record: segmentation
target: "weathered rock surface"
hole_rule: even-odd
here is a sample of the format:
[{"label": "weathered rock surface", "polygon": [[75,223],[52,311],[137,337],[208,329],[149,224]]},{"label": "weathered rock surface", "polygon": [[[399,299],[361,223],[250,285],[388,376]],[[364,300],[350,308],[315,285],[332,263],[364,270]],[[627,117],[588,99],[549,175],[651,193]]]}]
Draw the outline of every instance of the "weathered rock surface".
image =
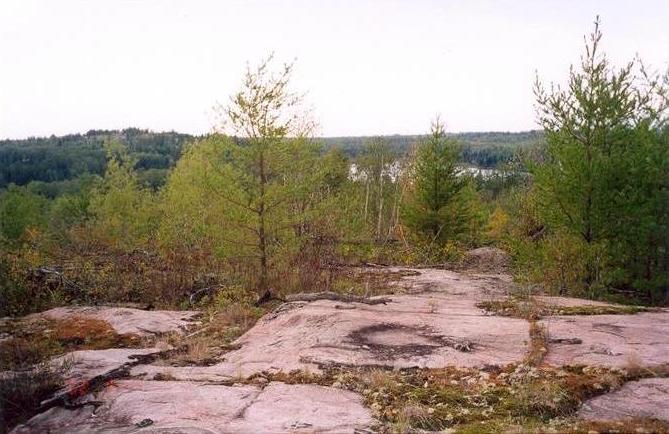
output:
[{"label": "weathered rock surface", "polygon": [[429,269],[406,279],[416,293],[389,297],[392,301],[384,305],[371,305],[323,300],[309,303],[299,302],[283,305],[280,310],[265,316],[248,332],[236,341],[242,347],[224,355],[224,361],[214,366],[203,368],[181,368],[138,366],[131,373],[138,375],[145,374],[149,379],[159,372],[181,379],[218,380],[223,377],[247,376],[260,372],[288,372],[299,369],[317,372],[322,365],[335,364],[360,366],[375,365],[403,368],[411,367],[434,368],[452,365],[467,367],[502,365],[522,360],[527,350],[528,323],[522,319],[490,316],[475,306],[478,301],[504,296],[500,287],[506,280],[506,276],[490,275],[468,276],[443,270]]},{"label": "weathered rock surface", "polygon": [[590,399],[584,403],[578,414],[580,418],[591,420],[616,420],[630,418],[651,418],[669,421],[669,378],[651,378],[627,383],[617,391]]},{"label": "weathered rock surface", "polygon": [[95,399],[105,403],[97,409],[92,405],[75,410],[55,408],[35,417],[25,424],[16,428],[13,433],[46,432],[57,433],[128,432],[213,433],[270,433],[303,432],[342,433],[369,427],[375,423],[369,412],[362,404],[361,398],[355,393],[338,389],[312,385],[289,385],[281,383],[271,383],[263,389],[253,386],[223,386],[184,381],[152,381],[122,380],[104,389]]},{"label": "weathered rock surface", "polygon": [[[476,267],[465,274],[437,269],[412,270],[402,278],[387,304],[346,303],[328,300],[286,303],[267,315],[235,342],[240,348],[224,354],[220,362],[211,366],[167,366],[137,362],[130,370],[131,379],[116,380],[93,395],[84,396],[80,401],[98,401],[99,406],[85,405],[76,409],[52,408],[17,428],[15,432],[87,433],[92,432],[266,433],[303,432],[351,432],[376,424],[357,394],[331,387],[270,383],[263,387],[254,385],[229,386],[235,379],[261,372],[319,371],[323,366],[332,365],[438,368],[447,366],[480,367],[521,362],[528,351],[529,323],[523,319],[491,315],[475,306],[482,301],[505,300],[512,278],[504,274],[474,274]],[[556,316],[542,319],[550,337],[546,363],[557,365],[584,364],[623,367],[629,364],[648,366],[669,362],[669,311],[626,315]],[[119,334],[149,335],[182,330],[192,323],[196,312],[143,311],[134,309],[97,307],[93,308],[58,308],[41,314],[44,318],[61,319],[85,316],[109,322]],[[589,400],[579,413],[584,418],[594,419],[633,416],[666,418],[667,379],[632,382],[614,393]],[[153,348],[77,351],[55,361],[74,360],[67,380],[86,380],[133,362],[133,355],[147,355],[160,350]],[[553,306],[608,305],[563,297],[540,297],[540,302]],[[387,268],[390,273],[401,269]]]},{"label": "weathered rock surface", "polygon": [[64,320],[81,317],[105,321],[119,334],[131,334],[141,336],[148,336],[162,333],[183,331],[189,326],[193,325],[193,320],[199,313],[195,311],[175,311],[143,310],[131,308],[105,307],[106,306],[90,307],[69,306],[56,308],[28,316],[28,318],[44,318],[54,320]]},{"label": "weathered rock surface", "polygon": [[559,316],[546,318],[541,322],[548,328],[549,340],[576,338],[582,340],[581,344],[549,343],[548,353],[544,361],[554,365],[574,365],[578,364],[614,367],[639,366],[651,366],[669,363],[669,312],[656,312],[628,315]]},{"label": "weathered rock surface", "polygon": [[244,412],[242,418],[237,418],[226,428],[226,432],[235,433],[251,433],[308,432],[337,433],[354,432],[354,430],[367,428],[375,424],[369,410],[362,405],[361,397],[355,393],[335,388],[312,385],[289,385],[281,383],[270,383]]},{"label": "weathered rock surface", "polygon": [[112,348],[114,349],[96,350],[89,350],[75,351],[56,358],[51,362],[59,366],[63,364],[69,368],[64,374],[65,378],[70,381],[80,382],[88,380],[96,376],[101,375],[118,368],[134,360],[133,356],[140,355],[146,355],[160,352],[159,348],[137,349],[132,349]]}]

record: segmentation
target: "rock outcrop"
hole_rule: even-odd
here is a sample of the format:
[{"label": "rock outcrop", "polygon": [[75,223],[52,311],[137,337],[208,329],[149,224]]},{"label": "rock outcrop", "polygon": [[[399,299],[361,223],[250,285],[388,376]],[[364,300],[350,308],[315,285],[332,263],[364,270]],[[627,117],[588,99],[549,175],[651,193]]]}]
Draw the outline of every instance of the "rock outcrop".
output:
[{"label": "rock outcrop", "polygon": [[593,398],[584,403],[578,414],[582,418],[588,420],[617,420],[631,418],[651,418],[669,421],[669,378],[650,378],[626,383],[617,391]]},{"label": "rock outcrop", "polygon": [[[553,365],[583,365],[604,366],[624,368],[630,366],[653,366],[669,363],[669,312],[646,312],[629,315],[581,315],[559,316],[546,318],[542,322],[546,327],[550,338],[547,356],[544,361]],[[559,341],[569,342],[569,339],[578,339],[580,343],[563,343]]]},{"label": "rock outcrop", "polygon": [[103,403],[98,407],[94,405],[85,405],[77,409],[53,408],[14,430],[14,433],[46,432],[67,434],[99,432],[130,433],[134,432],[209,433],[262,433],[313,432],[332,433],[351,432],[371,426],[374,422],[368,409],[363,406],[359,396],[351,392],[314,385],[289,385],[281,383],[271,383],[262,389],[255,386],[224,386],[186,381],[153,381],[121,380],[105,388],[95,399]]},{"label": "rock outcrop", "polygon": [[92,307],[74,306],[72,307],[59,307],[35,314],[29,315],[27,319],[36,319],[43,318],[51,320],[66,320],[76,318],[84,318],[104,321],[110,325],[118,334],[123,335],[149,336],[169,332],[180,332],[193,325],[195,319],[200,312],[191,311],[140,310],[141,309],[98,306]]},{"label": "rock outcrop", "polygon": [[[463,273],[434,269],[411,270],[397,284],[398,294],[390,295],[385,303],[373,304],[325,300],[288,302],[261,318],[257,324],[235,342],[234,348],[210,366],[170,366],[149,361],[159,349],[117,349],[77,351],[54,361],[72,360],[67,379],[80,382],[123,367],[126,376],[109,382],[96,393],[83,394],[70,408],[54,407],[16,428],[14,432],[48,432],[59,433],[114,432],[252,433],[259,432],[361,432],[378,424],[357,394],[334,387],[305,384],[266,383],[271,374],[286,374],[297,370],[317,373],[329,367],[436,368],[451,366],[463,368],[483,368],[524,363],[530,349],[530,324],[526,319],[491,314],[477,307],[481,301],[506,301],[512,278],[505,274],[481,274],[480,266]],[[545,364],[559,366],[581,364],[615,367],[659,365],[669,363],[669,311],[661,311],[624,315],[589,315],[547,316],[540,321],[547,331]],[[628,383],[618,391],[589,400],[578,415],[587,420],[626,417],[650,417],[669,420],[665,402],[669,399],[667,379],[649,379]],[[139,311],[135,309],[98,307],[92,308],[57,308],[37,315],[56,320],[86,316],[111,323],[117,333],[151,336],[167,332],[182,332],[194,322],[197,312]],[[605,304],[565,298],[539,297],[535,300],[545,305],[568,307],[581,306],[609,307]],[[264,382],[253,384],[243,379],[259,374]]]}]

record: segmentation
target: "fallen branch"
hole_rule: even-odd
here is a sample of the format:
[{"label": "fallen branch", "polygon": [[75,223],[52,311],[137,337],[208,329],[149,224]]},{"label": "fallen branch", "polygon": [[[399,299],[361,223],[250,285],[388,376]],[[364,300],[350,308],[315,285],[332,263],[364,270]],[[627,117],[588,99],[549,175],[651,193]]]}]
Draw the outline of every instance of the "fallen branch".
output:
[{"label": "fallen branch", "polygon": [[564,344],[569,344],[573,345],[582,344],[582,340],[579,338],[551,338],[547,341],[549,341],[549,343]]},{"label": "fallen branch", "polygon": [[35,270],[35,273],[45,275],[53,275],[57,277],[61,282],[61,284],[65,285],[80,291],[85,290],[81,286],[65,277],[61,272],[53,268],[49,267],[40,267]]},{"label": "fallen branch", "polygon": [[285,297],[285,301],[289,302],[300,301],[308,301],[306,302],[321,300],[327,300],[344,302],[348,303],[352,303],[352,302],[372,305],[383,304],[393,301],[389,298],[384,297],[380,298],[369,298],[352,295],[335,293],[330,291],[324,292],[290,294]]},{"label": "fallen branch", "polygon": [[130,368],[139,362],[129,362],[117,368],[87,380],[82,381],[74,386],[67,387],[58,391],[51,397],[41,402],[38,410],[42,412],[52,407],[57,406],[71,407],[75,405],[76,399],[89,393],[94,391],[109,381],[120,378],[128,377]]},{"label": "fallen branch", "polygon": [[218,288],[214,287],[206,287],[201,289],[200,289],[190,294],[189,299],[189,305],[193,306],[194,304],[205,296],[208,295]]},{"label": "fallen branch", "polygon": [[[368,370],[396,370],[395,366],[391,364],[361,364],[323,360],[310,356],[300,356],[299,361],[300,363],[311,364],[315,365],[324,370],[337,369],[349,369],[351,368],[363,370],[367,369]],[[419,368],[418,365],[414,367],[403,368],[399,370]]]},{"label": "fallen branch", "polygon": [[38,411],[43,412],[55,406],[73,407],[78,405],[77,400],[86,395],[95,391],[109,382],[109,381],[130,376],[130,368],[138,365],[151,363],[160,358],[178,352],[183,351],[183,348],[173,348],[168,350],[147,354],[138,354],[129,356],[130,361],[116,368],[99,375],[93,377],[87,380],[83,380],[73,385],[69,385],[64,388],[59,390],[50,397],[41,402]]}]

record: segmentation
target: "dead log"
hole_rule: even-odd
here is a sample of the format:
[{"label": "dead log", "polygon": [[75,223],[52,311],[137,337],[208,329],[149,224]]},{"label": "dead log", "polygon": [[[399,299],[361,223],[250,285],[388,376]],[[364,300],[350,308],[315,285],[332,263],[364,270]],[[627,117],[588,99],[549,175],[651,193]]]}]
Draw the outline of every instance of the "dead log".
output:
[{"label": "dead log", "polygon": [[300,301],[306,301],[308,302],[320,300],[327,300],[344,302],[349,303],[360,303],[372,305],[385,304],[392,301],[390,298],[383,297],[379,298],[369,298],[346,294],[340,294],[335,292],[328,291],[324,292],[290,294],[285,297],[285,301],[289,302]]},{"label": "dead log", "polygon": [[184,351],[184,348],[174,348],[154,353],[131,355],[127,358],[131,360],[116,368],[99,375],[93,377],[87,380],[83,380],[73,385],[71,385],[59,390],[50,397],[41,402],[38,411],[43,412],[55,406],[78,406],[77,400],[82,397],[96,391],[101,387],[113,380],[128,377],[130,373],[130,369],[136,365],[152,363],[159,358],[168,356],[175,353]]}]

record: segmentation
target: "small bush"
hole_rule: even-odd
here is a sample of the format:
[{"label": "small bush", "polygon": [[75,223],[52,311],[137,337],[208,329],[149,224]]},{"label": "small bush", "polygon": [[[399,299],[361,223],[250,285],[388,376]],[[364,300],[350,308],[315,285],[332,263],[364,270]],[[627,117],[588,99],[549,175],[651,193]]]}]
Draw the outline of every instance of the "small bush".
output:
[{"label": "small bush", "polygon": [[0,317],[7,316],[18,316],[45,309],[61,301],[62,297],[61,286],[58,282],[48,281],[36,281],[34,273],[30,272],[30,263],[14,255],[3,255],[0,250]]},{"label": "small bush", "polygon": [[[68,362],[56,367],[47,363],[42,363],[25,370],[4,372],[0,380],[0,427],[12,427],[19,423],[23,422],[36,414],[41,402],[59,389],[64,386],[63,374],[68,368]],[[1,428],[0,432],[4,432]]]}]

